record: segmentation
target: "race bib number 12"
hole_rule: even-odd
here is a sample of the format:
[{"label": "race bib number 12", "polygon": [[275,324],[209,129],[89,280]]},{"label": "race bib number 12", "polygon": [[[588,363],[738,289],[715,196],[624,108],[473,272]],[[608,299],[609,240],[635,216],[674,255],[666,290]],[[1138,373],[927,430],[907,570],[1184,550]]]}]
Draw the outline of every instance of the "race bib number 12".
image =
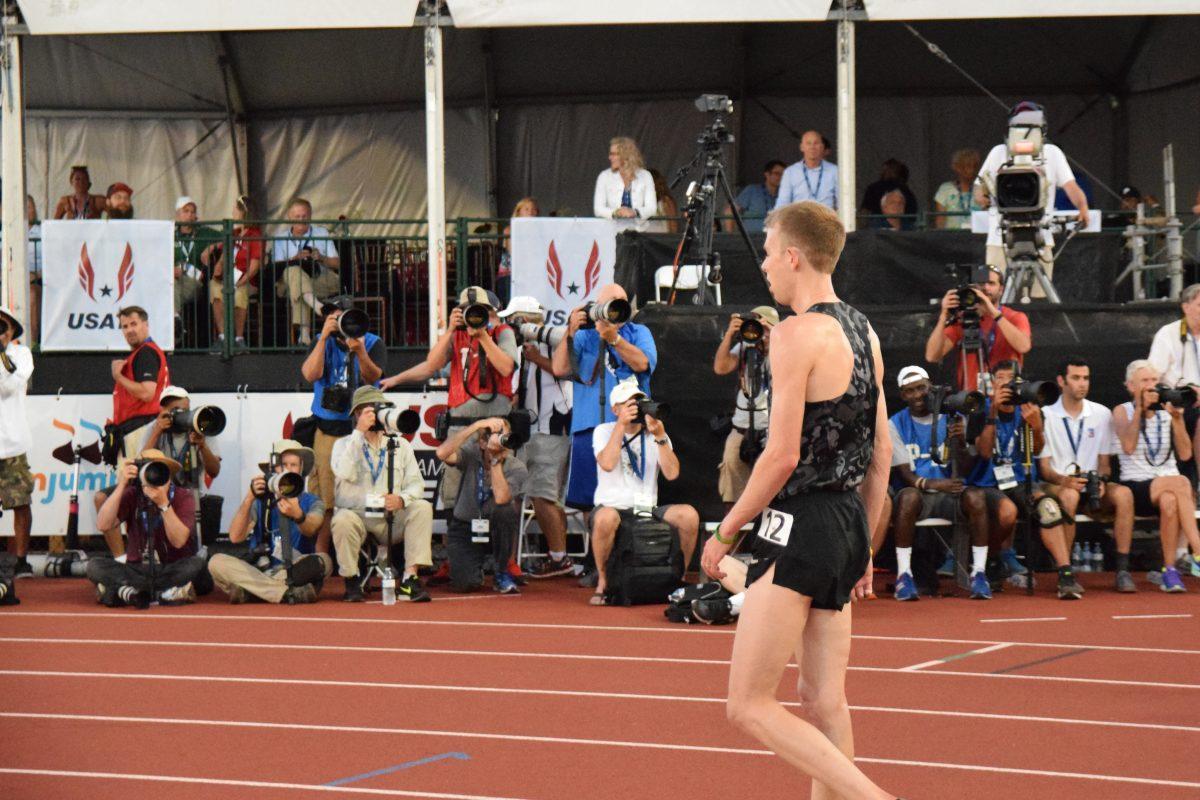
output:
[{"label": "race bib number 12", "polygon": [[792,514],[787,513],[768,508],[764,512],[761,524],[757,535],[767,541],[782,547],[786,547],[790,539],[794,518]]}]

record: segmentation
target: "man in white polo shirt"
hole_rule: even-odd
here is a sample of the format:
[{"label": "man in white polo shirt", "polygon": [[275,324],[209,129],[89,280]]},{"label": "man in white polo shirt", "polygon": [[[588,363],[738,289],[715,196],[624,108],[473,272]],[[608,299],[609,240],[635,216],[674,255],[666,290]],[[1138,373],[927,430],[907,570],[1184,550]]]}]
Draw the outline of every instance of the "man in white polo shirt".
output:
[{"label": "man in white polo shirt", "polygon": [[[1127,486],[1106,481],[1111,472],[1110,455],[1118,452],[1119,444],[1112,439],[1112,415],[1108,408],[1086,399],[1090,386],[1090,367],[1081,357],[1066,358],[1060,367],[1057,381],[1063,393],[1055,404],[1043,409],[1046,446],[1040,456],[1038,465],[1045,492],[1057,497],[1063,509],[1063,526],[1068,550],[1072,547],[1075,537],[1075,515],[1077,510],[1099,521],[1112,520],[1116,551],[1116,591],[1121,592],[1136,592],[1136,587],[1129,570],[1129,560],[1134,518],[1134,496]],[[1098,483],[1099,498],[1081,500],[1087,486],[1087,472],[1096,472],[1105,479]]]}]

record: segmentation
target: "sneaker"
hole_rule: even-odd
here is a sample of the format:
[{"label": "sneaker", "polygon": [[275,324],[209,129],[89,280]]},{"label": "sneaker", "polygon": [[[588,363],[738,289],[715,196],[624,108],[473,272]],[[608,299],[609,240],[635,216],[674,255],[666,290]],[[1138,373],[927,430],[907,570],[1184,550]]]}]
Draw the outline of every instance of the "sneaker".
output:
[{"label": "sneaker", "polygon": [[897,601],[914,601],[919,600],[919,594],[911,573],[906,572],[900,574],[896,581],[895,585],[894,596]]},{"label": "sneaker", "polygon": [[984,572],[977,572],[972,576],[971,585],[971,591],[970,595],[971,599],[991,600],[993,596],[989,582]]},{"label": "sneaker", "polygon": [[[1194,556],[1190,555],[1185,555],[1178,560],[1176,566],[1177,570],[1182,574],[1197,578],[1200,578],[1200,564]],[[19,571],[17,576],[20,577]]]},{"label": "sneaker", "polygon": [[519,586],[523,586],[527,584],[526,574],[521,568],[514,556],[510,557],[506,569],[508,573]]},{"label": "sneaker", "polygon": [[307,555],[299,558],[293,562],[290,576],[292,584],[296,586],[311,584],[315,590],[319,594],[323,586],[324,574],[324,563],[321,558],[315,555]]},{"label": "sneaker", "polygon": [[1116,573],[1115,580],[1115,588],[1117,592],[1126,593],[1134,593],[1138,591],[1130,572],[1126,570],[1121,570]]},{"label": "sneaker", "polygon": [[554,577],[571,573],[574,569],[574,561],[569,557],[565,555],[562,559],[556,560],[550,558],[546,558],[540,561],[527,573],[530,578],[541,579]]},{"label": "sneaker", "polygon": [[1170,567],[1162,570],[1162,579],[1160,587],[1161,591],[1168,593],[1181,593],[1186,592],[1186,587],[1184,586],[1178,570],[1174,567]]},{"label": "sneaker", "polygon": [[1058,598],[1064,600],[1077,600],[1082,598],[1083,594],[1083,590],[1076,580],[1073,574],[1070,570],[1061,570],[1058,575],[1057,592]]},{"label": "sneaker", "polygon": [[295,586],[289,587],[282,598],[282,602],[289,605],[314,603],[317,602],[318,594],[316,589],[312,583],[305,583]]},{"label": "sneaker", "polygon": [[494,591],[501,594],[520,594],[520,590],[512,576],[507,571],[499,571],[494,574]]},{"label": "sneaker", "polygon": [[440,585],[449,583],[450,579],[450,570],[448,560],[444,560],[440,564],[435,572],[426,579],[426,585]]},{"label": "sneaker", "polygon": [[247,603],[247,593],[241,586],[232,586],[228,593],[228,602],[235,605]]},{"label": "sneaker", "polygon": [[947,551],[946,557],[937,570],[937,575],[945,577],[954,577],[955,573],[955,560],[953,552]]},{"label": "sneaker", "polygon": [[0,581],[0,606],[17,605],[20,601],[15,594],[15,590],[12,580],[4,579]]},{"label": "sneaker", "polygon": [[430,602],[431,598],[429,594],[422,586],[416,575],[410,575],[396,586],[397,599],[412,602]]},{"label": "sneaker", "polygon": [[14,579],[33,577],[33,569],[26,559],[22,557],[17,560],[14,566],[13,575]]},{"label": "sneaker", "polygon": [[692,616],[699,622],[710,625],[722,625],[731,623],[734,619],[731,602],[728,598],[707,598],[693,600],[691,604]]},{"label": "sneaker", "polygon": [[1000,560],[1009,573],[1013,575],[1023,575],[1027,573],[1028,569],[1017,557],[1015,550],[1009,548],[1001,551],[1000,556]]},{"label": "sneaker", "polygon": [[1147,581],[1154,585],[1161,586],[1162,584],[1162,572],[1158,570],[1153,570],[1147,573]]},{"label": "sneaker", "polygon": [[364,602],[365,599],[359,576],[356,575],[345,578],[345,588],[343,598],[343,602],[352,602],[359,603]]},{"label": "sneaker", "polygon": [[114,603],[104,602],[111,607],[119,607],[126,606],[142,610],[149,608],[152,599],[149,592],[144,590],[140,591],[131,585],[111,586],[106,592],[104,599],[108,600],[111,594]]},{"label": "sneaker", "polygon": [[188,604],[196,602],[197,596],[193,584],[189,582],[183,585],[171,587],[161,592],[159,598],[160,605],[167,606],[174,606]]},{"label": "sneaker", "polygon": [[1030,584],[1030,578],[1027,573],[1023,574],[1010,575],[1005,579],[1004,584],[1019,589],[1028,589]]}]

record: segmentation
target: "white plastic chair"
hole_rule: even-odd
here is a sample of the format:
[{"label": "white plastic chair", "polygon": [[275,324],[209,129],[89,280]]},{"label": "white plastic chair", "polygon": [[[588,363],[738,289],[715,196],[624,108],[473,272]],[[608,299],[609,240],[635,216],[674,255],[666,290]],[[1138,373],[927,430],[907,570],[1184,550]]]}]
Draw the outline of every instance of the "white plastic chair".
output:
[{"label": "white plastic chair", "polygon": [[[670,290],[674,282],[676,290],[691,291],[698,291],[701,269],[700,265],[681,265],[677,282],[674,276],[674,266],[666,265],[657,269],[655,273],[655,296],[656,302],[662,302],[662,289]],[[709,285],[714,293],[718,306],[722,304],[721,284]],[[712,268],[707,268],[704,273],[706,278]]]},{"label": "white plastic chair", "polygon": [[[531,499],[527,494],[522,500],[518,541],[517,559],[520,564],[527,555],[536,558],[550,555],[546,552],[538,552],[529,547],[529,537],[540,533],[540,529],[536,526],[536,519]],[[582,542],[582,549],[574,552],[568,550],[568,555],[574,558],[584,558],[588,555],[590,547],[590,535],[583,512],[567,506],[566,511],[566,524],[568,537],[572,534],[580,535]],[[528,529],[532,521],[535,526],[533,530]]]}]

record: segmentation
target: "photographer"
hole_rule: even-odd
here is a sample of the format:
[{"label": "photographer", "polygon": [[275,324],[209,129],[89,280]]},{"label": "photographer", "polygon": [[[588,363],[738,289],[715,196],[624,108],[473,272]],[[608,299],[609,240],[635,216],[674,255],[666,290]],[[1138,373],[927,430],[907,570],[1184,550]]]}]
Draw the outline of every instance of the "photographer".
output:
[{"label": "photographer", "polygon": [[595,511],[592,516],[592,545],[598,572],[598,582],[590,603],[602,606],[607,588],[606,568],[622,519],[633,514],[650,514],[671,526],[678,536],[685,568],[689,565],[696,545],[700,521],[698,512],[693,506],[681,504],[658,506],[658,473],[669,481],[675,480],[680,474],[680,464],[662,421],[654,417],[649,409],[643,414],[639,402],[649,399],[639,387],[637,380],[630,377],[613,386],[609,399],[615,421],[598,425],[593,432],[592,450],[598,469],[598,481],[594,496]]},{"label": "photographer", "polygon": [[1193,576],[1200,577],[1200,567],[1195,558],[1200,552],[1200,535],[1195,517],[1195,502],[1190,482],[1179,474],[1175,457],[1186,460],[1192,456],[1193,444],[1186,431],[1181,407],[1162,397],[1170,389],[1159,384],[1159,372],[1149,360],[1135,360],[1128,365],[1126,372],[1126,389],[1133,400],[1114,407],[1112,413],[1114,431],[1120,445],[1119,460],[1121,482],[1132,490],[1135,513],[1144,516],[1158,514],[1163,563],[1162,573],[1150,573],[1149,578],[1165,592],[1175,593],[1186,591],[1175,563],[1176,546],[1181,529],[1192,550],[1192,555],[1183,557],[1183,562]]},{"label": "photographer", "polygon": [[98,602],[106,606],[146,608],[155,598],[164,606],[195,602],[196,594],[193,583],[204,571],[205,561],[197,555],[197,543],[193,534],[195,507],[194,495],[187,489],[177,486],[172,479],[181,466],[158,450],[149,449],[142,452],[137,460],[126,460],[118,469],[118,484],[98,511],[97,526],[106,530],[125,523],[129,546],[124,563],[108,557],[92,557],[87,562],[87,576],[96,586]]},{"label": "photographer", "polygon": [[450,589],[459,592],[472,592],[482,587],[484,562],[487,551],[482,540],[488,541],[494,565],[493,589],[500,594],[520,594],[517,583],[507,567],[519,528],[519,498],[529,475],[525,466],[512,452],[524,443],[514,432],[512,422],[505,418],[495,417],[477,421],[457,432],[437,448],[436,456],[449,466],[458,466],[463,476],[448,525],[448,545]]},{"label": "photographer", "polygon": [[1111,473],[1110,454],[1116,451],[1117,443],[1112,440],[1112,414],[1107,408],[1086,399],[1090,386],[1090,366],[1080,357],[1070,357],[1061,364],[1057,381],[1062,393],[1057,403],[1043,408],[1047,449],[1039,460],[1038,466],[1046,493],[1056,497],[1062,507],[1067,550],[1070,551],[1075,540],[1075,514],[1081,512],[1098,521],[1112,520],[1116,552],[1115,588],[1119,592],[1136,592],[1136,587],[1129,571],[1129,560],[1134,520],[1134,497],[1129,488],[1121,484],[1107,482]]},{"label": "photographer", "polygon": [[552,363],[555,376],[573,378],[572,448],[566,501],[568,505],[586,511],[592,509],[597,483],[596,462],[592,452],[593,432],[598,425],[617,419],[608,404],[609,394],[618,383],[629,378],[635,378],[640,390],[648,396],[650,379],[658,361],[656,347],[650,329],[630,320],[616,325],[605,319],[591,320],[589,309],[610,307],[617,301],[628,305],[627,292],[618,284],[609,284],[599,290],[595,303],[579,307],[570,314],[566,338],[555,348]]},{"label": "photographer", "polygon": [[[735,404],[731,422],[732,427],[726,439],[719,469],[718,489],[727,511],[740,496],[745,487],[753,464],[765,445],[769,412],[770,374],[769,350],[771,329],[780,322],[778,312],[771,306],[758,306],[747,315],[733,314],[713,360],[713,372],[721,377],[737,370],[739,390],[735,396]],[[747,318],[759,324],[746,327]]]},{"label": "photographer", "polygon": [[[1011,385],[1015,382],[1018,365],[1010,361],[996,365],[993,371],[994,388],[985,410],[984,426],[974,444],[979,459],[966,482],[967,486],[983,488],[993,531],[992,541],[1011,542],[1020,508],[1036,516],[1029,522],[1039,528],[1042,541],[1058,569],[1057,594],[1063,600],[1081,599],[1083,592],[1072,571],[1063,525],[1063,511],[1056,499],[1045,494],[1037,484],[1036,461],[1031,461],[1033,497],[1027,495],[1025,485],[1026,472],[1024,458],[1037,458],[1045,446],[1043,421],[1040,408],[1034,403],[1021,401]],[[1032,437],[1031,453],[1025,451],[1026,429]],[[1028,579],[1014,575],[1022,585]]]},{"label": "photographer", "polygon": [[404,542],[405,562],[403,576],[396,586],[397,599],[426,603],[430,598],[416,575],[420,566],[431,566],[432,504],[424,499],[425,483],[411,446],[407,440],[393,434],[395,445],[389,494],[388,455],[388,438],[377,419],[377,407],[392,407],[380,390],[372,386],[361,386],[354,392],[353,405],[354,431],[334,444],[332,454],[332,470],[336,480],[336,508],[331,525],[334,545],[338,556],[339,573],[345,580],[344,601],[361,603],[364,599],[359,571],[359,553],[369,533],[382,549],[388,545],[387,513],[393,513],[391,529],[393,543]]},{"label": "photographer", "polygon": [[931,386],[927,372],[919,366],[909,366],[899,372],[898,381],[901,397],[907,406],[889,419],[889,430],[893,445],[893,469],[893,485],[900,486],[893,505],[893,520],[897,565],[895,599],[899,601],[918,601],[919,594],[910,569],[916,522],[931,518],[940,518],[958,522],[961,515],[968,526],[972,553],[971,576],[971,599],[992,599],[991,588],[986,576],[986,564],[989,546],[988,510],[984,493],[976,489],[964,490],[964,482],[959,476],[967,465],[964,418],[958,414],[937,416],[938,458],[934,458],[931,452],[934,417],[930,404]]},{"label": "photographer", "polygon": [[[1170,387],[1190,386],[1200,391],[1200,282],[1185,287],[1180,295],[1181,318],[1162,326],[1154,335],[1148,358],[1158,371],[1162,383]],[[1192,404],[1184,409],[1184,418],[1188,434],[1194,436],[1197,429],[1197,421],[1200,417],[1200,408]],[[1179,459],[1178,470],[1195,485],[1198,477],[1195,459]]]},{"label": "photographer", "polygon": [[321,333],[301,367],[302,377],[313,385],[313,399],[310,407],[316,422],[313,444],[315,461],[308,488],[318,494],[325,506],[325,520],[317,541],[317,551],[329,552],[330,521],[334,508],[334,476],[330,461],[335,442],[352,431],[354,426],[351,417],[351,400],[357,388],[374,383],[380,379],[386,364],[386,350],[381,338],[367,331],[362,337],[349,337],[342,335],[339,318],[353,307],[352,298],[342,295],[328,299],[320,308],[324,318]]},{"label": "photographer", "polygon": [[[1001,362],[1014,361],[1020,365],[1032,346],[1031,331],[1028,317],[1022,312],[1003,306],[1000,301],[1004,288],[1004,274],[999,268],[988,267],[986,283],[949,290],[943,297],[939,317],[926,343],[925,360],[931,363],[939,363],[964,340],[965,321],[979,336],[983,359],[982,365],[979,352],[971,348],[962,353],[956,368],[956,387],[960,390],[980,390],[987,393],[986,376],[993,374]],[[963,308],[967,289],[976,298],[971,308]],[[979,382],[985,376],[984,385]]]},{"label": "photographer", "polygon": [[530,440],[517,455],[526,464],[529,474],[524,493],[530,497],[539,528],[546,538],[548,557],[533,567],[528,573],[531,578],[546,578],[572,573],[575,564],[566,553],[566,515],[562,503],[571,444],[570,433],[573,394],[571,382],[555,377],[550,360],[556,336],[566,335],[562,328],[544,328],[545,311],[534,297],[517,296],[499,316],[517,328],[519,340],[523,341],[523,360],[517,392],[517,408],[528,411],[534,420]]},{"label": "photographer", "polygon": [[272,246],[272,260],[277,269],[282,268],[282,279],[286,286],[291,309],[290,320],[300,345],[310,344],[309,308],[320,315],[325,313],[318,299],[335,295],[341,291],[339,255],[327,229],[311,224],[312,206],[308,200],[297,197],[289,203],[286,214],[292,224],[285,236],[275,239]]},{"label": "photographer", "polygon": [[27,456],[33,445],[33,438],[26,412],[26,393],[34,368],[32,353],[29,348],[16,342],[24,333],[23,327],[9,308],[0,305],[0,507],[13,513],[13,538],[9,541],[8,550],[15,560],[13,569],[16,576],[32,574],[32,570],[27,560],[32,521],[31,502],[34,480]]},{"label": "photographer", "polygon": [[198,491],[204,476],[215,479],[220,472],[221,462],[216,441],[192,428],[182,432],[178,430],[175,420],[178,412],[187,412],[191,410],[190,394],[183,388],[178,386],[168,386],[162,392],[160,398],[160,412],[154,424],[148,427],[143,443],[143,449],[159,449],[181,464],[181,469],[172,479],[179,485]]},{"label": "photographer", "polygon": [[[259,474],[251,480],[249,489],[230,523],[229,541],[235,545],[248,541],[251,558],[261,553],[265,569],[226,553],[214,554],[207,565],[215,585],[228,595],[230,604],[246,603],[250,595],[264,602],[292,604],[316,602],[323,580],[332,573],[332,561],[327,554],[314,552],[315,539],[324,519],[324,505],[320,498],[306,491],[292,497],[276,494],[274,503],[267,504],[268,485],[265,475]],[[314,464],[314,451],[292,440],[276,441],[272,449],[273,463],[261,465],[276,475],[289,473],[304,477]],[[282,537],[286,534],[289,540],[292,562],[290,576],[285,564]],[[269,517],[264,519],[269,506]]]}]

